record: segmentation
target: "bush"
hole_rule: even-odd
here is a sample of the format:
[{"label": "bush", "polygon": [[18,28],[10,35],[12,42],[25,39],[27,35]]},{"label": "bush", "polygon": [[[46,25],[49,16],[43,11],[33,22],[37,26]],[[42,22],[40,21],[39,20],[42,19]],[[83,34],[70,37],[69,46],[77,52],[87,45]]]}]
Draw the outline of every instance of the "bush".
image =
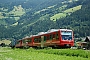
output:
[{"label": "bush", "polygon": [[5,47],[6,46],[5,43],[1,43],[0,46]]}]

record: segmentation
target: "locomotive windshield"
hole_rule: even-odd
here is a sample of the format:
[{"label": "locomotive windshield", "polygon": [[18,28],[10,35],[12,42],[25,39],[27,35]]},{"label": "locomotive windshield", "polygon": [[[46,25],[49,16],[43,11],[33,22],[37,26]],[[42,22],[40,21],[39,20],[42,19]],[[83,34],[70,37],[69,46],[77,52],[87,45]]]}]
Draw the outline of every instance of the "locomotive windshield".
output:
[{"label": "locomotive windshield", "polygon": [[72,31],[61,31],[62,40],[72,40]]}]

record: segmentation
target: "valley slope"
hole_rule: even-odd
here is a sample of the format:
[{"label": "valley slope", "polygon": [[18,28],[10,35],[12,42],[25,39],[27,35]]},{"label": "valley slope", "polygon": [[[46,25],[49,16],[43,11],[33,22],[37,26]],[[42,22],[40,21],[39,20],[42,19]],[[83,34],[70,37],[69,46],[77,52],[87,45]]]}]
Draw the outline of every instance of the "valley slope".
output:
[{"label": "valley slope", "polygon": [[19,0],[22,2],[15,1],[11,2],[6,2],[8,3],[12,3],[10,4],[3,4],[3,5],[0,3],[1,4],[0,9],[1,10],[0,15],[0,36],[1,40],[3,38],[10,38],[19,39],[24,37],[29,36],[33,34],[36,34],[43,31],[43,32],[48,30],[50,29],[54,29],[65,28],[72,29],[74,31],[75,37],[84,37],[90,35],[90,22],[89,24],[90,20],[89,21],[90,17],[90,13],[89,15],[90,9],[90,4],[89,0],[54,0],[56,1],[48,0],[43,0],[45,1],[40,0],[36,1],[37,0],[22,0],[24,1]]}]

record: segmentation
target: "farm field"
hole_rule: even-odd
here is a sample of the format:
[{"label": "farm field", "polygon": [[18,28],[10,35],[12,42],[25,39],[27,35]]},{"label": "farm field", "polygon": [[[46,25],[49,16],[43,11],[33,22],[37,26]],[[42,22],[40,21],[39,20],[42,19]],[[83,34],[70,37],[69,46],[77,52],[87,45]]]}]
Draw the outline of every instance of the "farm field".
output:
[{"label": "farm field", "polygon": [[79,50],[65,49],[34,49],[30,48],[28,49],[19,49],[15,48],[15,49],[8,48],[4,48],[0,47],[0,60],[89,60],[90,58],[90,51],[84,50]]}]

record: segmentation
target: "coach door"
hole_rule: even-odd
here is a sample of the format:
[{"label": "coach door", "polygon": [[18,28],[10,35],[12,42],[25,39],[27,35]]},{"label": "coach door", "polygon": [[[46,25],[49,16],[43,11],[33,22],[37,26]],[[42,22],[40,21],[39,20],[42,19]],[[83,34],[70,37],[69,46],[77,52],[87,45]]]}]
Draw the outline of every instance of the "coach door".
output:
[{"label": "coach door", "polygon": [[44,46],[44,36],[41,36],[41,48],[45,47]]}]

